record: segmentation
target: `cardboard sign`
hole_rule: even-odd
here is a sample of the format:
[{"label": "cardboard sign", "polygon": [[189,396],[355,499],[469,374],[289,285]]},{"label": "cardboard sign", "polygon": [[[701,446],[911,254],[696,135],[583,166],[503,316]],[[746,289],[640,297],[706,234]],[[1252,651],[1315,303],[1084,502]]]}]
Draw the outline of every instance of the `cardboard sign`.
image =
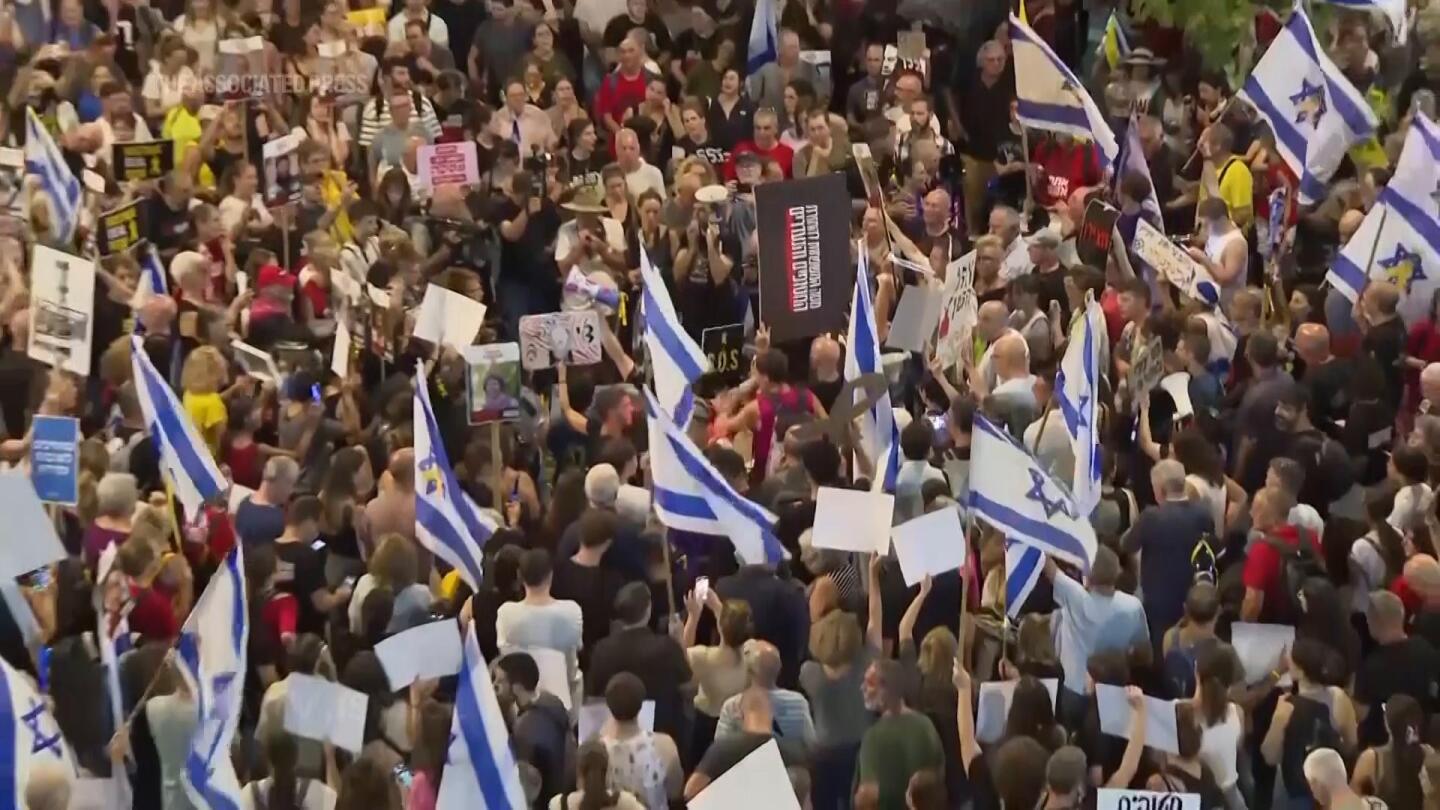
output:
[{"label": "cardboard sign", "polygon": [[978,303],[973,287],[976,253],[972,251],[947,265],[943,300],[937,334],[936,356],[947,369],[962,363],[963,352],[970,351],[973,330],[978,320]]},{"label": "cardboard sign", "polygon": [[448,345],[459,350],[471,345],[482,327],[486,309],[485,305],[466,296],[435,284],[429,284],[418,310],[412,336],[439,345]]},{"label": "cardboard sign", "polygon": [[741,383],[749,370],[745,367],[743,350],[745,337],[745,327],[743,323],[708,328],[702,331],[701,348],[710,364],[711,371],[720,376],[726,386],[732,387]]},{"label": "cardboard sign", "polygon": [[1084,264],[1103,270],[1110,252],[1115,225],[1120,213],[1116,208],[1097,199],[1091,201],[1086,207],[1079,231],[1076,236],[1076,248],[1079,258]]},{"label": "cardboard sign", "polygon": [[886,348],[899,349],[912,352],[925,352],[931,339],[935,334],[941,315],[943,300],[943,290],[927,284],[905,286],[885,343]]},{"label": "cardboard sign", "polygon": [[1191,298],[1205,299],[1199,292],[1201,282],[1210,284],[1218,295],[1218,286],[1207,270],[1193,259],[1186,250],[1169,239],[1166,235],[1144,220],[1140,219],[1130,245],[1135,254],[1167,279],[1169,283]]},{"label": "cardboard sign", "polygon": [[1164,375],[1163,360],[1163,348],[1159,337],[1152,337],[1141,348],[1138,354],[1132,357],[1132,364],[1127,378],[1131,394],[1136,397],[1147,394],[1157,386]]},{"label": "cardboard sign", "polygon": [[917,584],[927,575],[936,576],[962,568],[967,560],[967,542],[958,507],[937,510],[913,519],[891,529],[891,540],[907,587]]},{"label": "cardboard sign", "polygon": [[420,148],[417,160],[420,186],[427,188],[448,184],[465,185],[476,185],[479,181],[479,167],[475,141],[467,141],[429,145]]},{"label": "cardboard sign", "polygon": [[519,320],[520,346],[522,366],[526,371],[550,368],[562,363],[566,365],[590,365],[600,362],[603,353],[600,314],[592,310],[559,312],[525,316]]},{"label": "cardboard sign", "polygon": [[63,368],[83,376],[89,373],[92,347],[95,268],[92,262],[37,244],[31,256],[32,286],[30,300],[31,325],[28,355],[55,368]]},{"label": "cardboard sign", "polygon": [[68,417],[36,415],[32,420],[31,481],[40,499],[45,502],[73,506],[78,501],[78,450],[80,438],[78,419]]},{"label": "cardboard sign", "polygon": [[1096,810],[1200,810],[1200,797],[1198,793],[1173,793],[1138,790],[1100,788],[1097,794]]},{"label": "cardboard sign", "polygon": [[851,207],[843,173],[831,173],[822,176],[760,186],[755,189],[758,230],[758,253],[761,320],[769,325],[774,342],[779,343],[844,329],[848,316],[856,269],[850,255],[849,230]]},{"label": "cardboard sign", "polygon": [[263,201],[267,207],[276,207],[301,200],[301,176],[298,149],[305,137],[303,133],[293,133],[267,142],[262,147],[262,156],[264,167]]},{"label": "cardboard sign", "polygon": [[117,179],[123,181],[140,181],[160,178],[169,173],[174,167],[174,148],[172,140],[160,140],[143,142],[117,142],[112,145],[112,170]]},{"label": "cardboard sign", "polygon": [[520,350],[517,343],[466,346],[462,352],[468,366],[468,397],[471,425],[519,419],[520,414],[520,379],[521,375]]},{"label": "cardboard sign", "polygon": [[127,251],[142,241],[144,231],[141,220],[142,210],[138,200],[125,206],[99,214],[99,227],[96,236],[97,252],[102,256],[109,256]]}]

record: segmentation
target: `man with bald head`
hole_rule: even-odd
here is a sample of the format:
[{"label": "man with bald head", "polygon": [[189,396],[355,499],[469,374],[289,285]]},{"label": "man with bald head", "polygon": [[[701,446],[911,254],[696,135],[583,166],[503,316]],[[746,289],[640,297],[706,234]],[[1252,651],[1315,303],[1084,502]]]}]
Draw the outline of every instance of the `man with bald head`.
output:
[{"label": "man with bald head", "polygon": [[936,188],[925,195],[922,200],[921,221],[922,231],[914,241],[921,253],[928,257],[933,255],[938,248],[943,255],[943,267],[961,255],[963,251],[962,242],[952,230],[950,217],[952,201],[950,194],[944,188]]},{"label": "man with bald head", "polygon": [[987,414],[1004,425],[1017,440],[1022,439],[1026,429],[1039,414],[1040,402],[1036,392],[1037,378],[1030,373],[1028,348],[1023,337],[1018,334],[1007,334],[993,345],[993,366],[997,382],[981,405]]},{"label": "man with bald head", "polygon": [[1407,635],[1404,606],[1398,596],[1388,591],[1374,591],[1365,613],[1370,632],[1377,645],[1369,654],[1356,672],[1353,696],[1359,725],[1359,742],[1361,747],[1382,745],[1387,739],[1382,708],[1387,700],[1398,694],[1410,695],[1428,709],[1434,706],[1434,685],[1440,676],[1440,653],[1424,638]]},{"label": "man with bald head", "polygon": [[1335,356],[1331,350],[1329,331],[1325,325],[1316,323],[1304,323],[1298,327],[1294,340],[1295,353],[1303,365],[1302,381],[1311,391],[1311,413],[1316,427],[1332,437],[1338,436],[1337,420],[1347,419],[1350,403],[1348,391],[1352,369],[1350,361]]},{"label": "man with bald head", "polygon": [[812,341],[810,356],[810,373],[809,388],[825,408],[827,413],[831,411],[843,385],[840,365],[842,357],[841,348],[838,342],[827,334],[821,334]]},{"label": "man with bald head", "polygon": [[1440,363],[1429,363],[1421,372],[1419,379],[1421,401],[1419,407],[1420,413],[1440,415]]},{"label": "man with bald head", "polygon": [[745,730],[742,705],[747,693],[757,691],[766,696],[773,716],[773,727],[778,730],[778,737],[800,743],[808,749],[816,740],[808,699],[799,692],[776,686],[782,667],[781,655],[775,645],[760,639],[753,639],[745,643],[742,654],[749,683],[745,691],[726,700],[721,709],[715,735],[717,740]]},{"label": "man with bald head", "polygon": [[663,199],[666,195],[666,187],[663,175],[659,169],[645,161],[641,153],[641,147],[637,133],[633,130],[627,127],[621,129],[616,136],[615,148],[617,163],[625,174],[626,184],[632,199],[636,199],[646,191],[652,190],[659,194]]},{"label": "man with bald head", "polygon": [[1363,293],[1360,304],[1361,329],[1364,335],[1361,349],[1377,363],[1386,380],[1386,396],[1391,409],[1398,409],[1401,402],[1403,379],[1402,359],[1406,345],[1407,332],[1397,310],[1400,299],[1400,290],[1389,281],[1371,281]]},{"label": "man with bald head", "polygon": [[430,554],[417,543],[415,535],[415,454],[413,448],[404,448],[391,455],[390,462],[381,478],[378,495],[365,507],[366,520],[361,525],[360,542],[365,552],[373,552],[382,537],[391,533],[398,533],[413,542],[421,554],[424,565],[424,577],[428,578]]},{"label": "man with bald head", "polygon": [[[1026,362],[1028,367],[1028,345],[1021,334],[1009,325],[1009,311],[1002,301],[987,301],[979,306],[975,330],[981,340],[985,342],[986,348],[977,365],[971,372],[970,386],[978,396],[982,396],[994,388],[997,382],[993,361],[994,350],[998,341],[1006,335],[1013,335],[1020,339],[1020,343],[1026,347]],[[962,352],[962,361],[970,361],[971,355],[967,352]]]}]

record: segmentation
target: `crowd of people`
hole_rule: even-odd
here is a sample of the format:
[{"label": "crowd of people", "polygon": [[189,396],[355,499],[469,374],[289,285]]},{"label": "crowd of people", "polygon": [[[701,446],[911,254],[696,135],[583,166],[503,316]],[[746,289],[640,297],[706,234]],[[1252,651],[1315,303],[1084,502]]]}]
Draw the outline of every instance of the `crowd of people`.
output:
[{"label": "crowd of people", "polygon": [[[820,0],[135,0],[18,0],[0,7],[0,71],[8,88],[0,142],[27,159],[0,159],[0,457],[26,469],[35,415],[79,418],[79,496],[52,514],[68,558],[19,580],[24,598],[0,608],[0,655],[43,693],[78,772],[33,761],[16,808],[71,807],[87,779],[123,782],[135,810],[229,808],[187,788],[187,754],[201,714],[171,651],[198,597],[240,546],[250,624],[233,761],[244,809],[433,810],[451,762],[457,678],[422,679],[394,691],[375,645],[433,620],[457,620],[485,658],[529,807],[591,810],[680,807],[774,740],[800,808],[1080,810],[1107,787],[1199,795],[1200,810],[1440,809],[1440,502],[1440,304],[1403,307],[1427,271],[1418,258],[1350,303],[1325,277],[1384,192],[1407,134],[1440,93],[1440,13],[1416,3],[1402,38],[1361,2],[1328,6],[1318,36],[1382,124],[1375,138],[1351,150],[1314,204],[1293,203],[1298,180],[1262,118],[1182,30],[1099,4]],[[894,524],[950,508],[964,515],[967,563],[909,586],[895,557],[840,551],[812,541],[821,487],[869,489],[880,462],[828,421],[852,376],[846,342],[831,334],[772,342],[760,304],[761,233],[756,188],[836,173],[851,192],[851,256],[822,258],[828,274],[868,264],[878,343],[886,343],[904,290],[973,273],[974,323],[956,353],[886,351],[899,450]],[[1103,310],[1098,416],[1103,474],[1092,522],[1099,546],[1086,571],[1051,558],[1021,604],[1008,604],[1007,536],[970,512],[970,445],[980,417],[1000,426],[1067,486],[1077,467],[1055,375],[1090,299]],[[655,360],[644,348],[647,261],[690,340],[739,324],[744,350],[710,357],[687,432],[728,486],[774,515],[783,561],[741,561],[730,538],[666,528],[655,515],[646,398]],[[473,345],[521,342],[525,317],[563,311],[598,312],[600,362],[524,369],[513,393],[504,374],[475,377],[467,350],[413,336],[431,285],[485,304]],[[1019,124],[1011,13],[1087,86],[1118,136],[1139,144],[1146,173],[1110,163],[1095,142]],[[484,580],[472,588],[417,529],[417,497],[446,484],[417,454],[416,385],[425,388],[455,481],[500,527],[484,542]],[[41,246],[96,260],[88,374],[34,360],[34,333],[56,328],[34,305],[33,255]],[[180,508],[132,358],[137,346],[170,385],[231,489],[196,510]],[[347,751],[287,732],[286,697],[297,675],[328,678],[366,696],[362,750]],[[1214,300],[1191,300],[1127,248],[1141,218],[1173,235],[1216,284]],[[85,200],[71,217],[33,152],[38,138],[52,140]],[[1104,263],[1082,260],[1086,206],[1100,199],[1119,211]],[[101,258],[105,213],[138,202],[138,242]],[[432,182],[431,145],[473,148],[466,183]],[[1236,59],[1262,54],[1288,15],[1260,5]],[[1256,624],[1292,629],[1264,672],[1239,637]],[[113,145],[153,141],[172,158],[135,180]],[[117,700],[112,708],[103,642],[123,620]],[[1174,711],[1174,748],[1147,739],[1156,705]],[[1165,386],[1136,390],[1151,347],[1159,347]],[[601,704],[606,721],[580,740],[580,707]],[[236,339],[272,359],[279,375],[263,373]],[[274,160],[278,145],[297,141],[293,165]],[[1125,707],[1100,700],[1106,687],[1124,687]],[[1107,715],[1128,706],[1123,737]]]}]

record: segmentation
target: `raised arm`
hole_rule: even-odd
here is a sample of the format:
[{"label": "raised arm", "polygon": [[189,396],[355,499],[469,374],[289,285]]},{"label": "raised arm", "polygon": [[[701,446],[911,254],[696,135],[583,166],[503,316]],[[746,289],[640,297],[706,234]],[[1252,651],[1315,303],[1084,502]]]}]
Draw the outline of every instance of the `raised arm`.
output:
[{"label": "raised arm", "polygon": [[1131,710],[1131,718],[1129,732],[1129,738],[1120,763],[1116,770],[1104,786],[1108,788],[1127,789],[1134,778],[1144,749],[1146,720],[1144,695],[1138,687],[1130,686],[1125,689]]},{"label": "raised arm", "polygon": [[867,588],[868,604],[868,620],[866,638],[868,645],[873,652],[880,652],[883,648],[883,610],[880,589],[880,574],[881,558],[876,554],[869,555]]}]

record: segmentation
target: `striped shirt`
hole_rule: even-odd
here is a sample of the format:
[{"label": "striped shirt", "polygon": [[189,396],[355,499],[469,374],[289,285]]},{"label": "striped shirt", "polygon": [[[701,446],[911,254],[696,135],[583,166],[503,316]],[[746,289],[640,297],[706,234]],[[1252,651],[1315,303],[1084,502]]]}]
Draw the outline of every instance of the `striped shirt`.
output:
[{"label": "striped shirt", "polygon": [[[377,134],[391,123],[391,112],[388,98],[382,106],[381,99],[371,97],[362,110],[359,142],[362,147],[370,148]],[[417,109],[418,119],[430,136],[432,142],[441,135],[441,127],[433,105],[429,98],[419,95]]]},{"label": "striped shirt", "polygon": [[[773,716],[772,724],[777,736],[810,747],[816,743],[816,734],[810,711],[809,701],[802,693],[786,689],[774,688],[769,690]],[[727,735],[739,734],[743,731],[740,704],[743,694],[737,694],[727,699],[722,706],[715,734],[717,740]]]}]

